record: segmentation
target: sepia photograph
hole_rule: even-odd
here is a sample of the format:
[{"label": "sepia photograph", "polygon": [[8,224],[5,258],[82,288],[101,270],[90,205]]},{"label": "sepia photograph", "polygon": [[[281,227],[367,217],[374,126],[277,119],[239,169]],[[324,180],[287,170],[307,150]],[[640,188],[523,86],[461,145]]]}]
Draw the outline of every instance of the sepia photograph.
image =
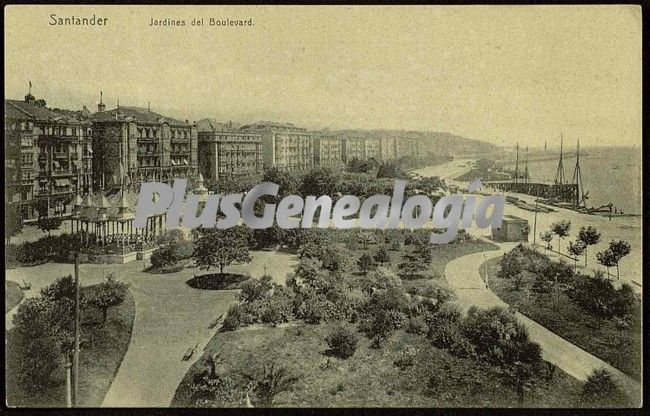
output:
[{"label": "sepia photograph", "polygon": [[4,6],[5,224],[5,408],[307,408],[640,409],[643,405],[642,8],[638,5],[210,5],[23,5]]}]

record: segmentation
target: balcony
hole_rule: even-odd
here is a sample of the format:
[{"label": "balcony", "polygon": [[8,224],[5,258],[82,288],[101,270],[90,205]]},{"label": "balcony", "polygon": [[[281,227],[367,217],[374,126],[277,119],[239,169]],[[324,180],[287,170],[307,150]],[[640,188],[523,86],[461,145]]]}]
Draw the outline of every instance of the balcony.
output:
[{"label": "balcony", "polygon": [[55,158],[62,158],[67,159],[69,155],[69,153],[67,152],[53,152],[54,159]]},{"label": "balcony", "polygon": [[73,176],[76,174],[71,170],[53,170],[49,172],[52,177],[66,177]]},{"label": "balcony", "polygon": [[45,134],[41,134],[38,136],[39,140],[67,140],[65,141],[77,140],[80,138],[79,137],[75,135],[67,135],[55,134],[49,135]]}]

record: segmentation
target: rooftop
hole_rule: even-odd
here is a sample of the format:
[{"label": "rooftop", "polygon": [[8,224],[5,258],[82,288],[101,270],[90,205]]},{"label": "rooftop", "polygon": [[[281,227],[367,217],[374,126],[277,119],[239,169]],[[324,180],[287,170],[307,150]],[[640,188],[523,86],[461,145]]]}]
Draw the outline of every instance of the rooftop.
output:
[{"label": "rooftop", "polygon": [[121,106],[112,110],[96,112],[91,117],[92,121],[102,122],[105,121],[134,121],[145,124],[161,124],[165,123],[177,126],[188,126],[192,125],[187,120],[183,121],[161,115],[146,108],[125,106]]}]

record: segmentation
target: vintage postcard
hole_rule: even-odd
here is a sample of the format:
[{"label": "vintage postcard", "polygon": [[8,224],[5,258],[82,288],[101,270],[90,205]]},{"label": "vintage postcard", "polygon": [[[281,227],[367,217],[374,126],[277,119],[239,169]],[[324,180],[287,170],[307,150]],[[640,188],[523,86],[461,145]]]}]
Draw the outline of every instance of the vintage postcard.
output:
[{"label": "vintage postcard", "polygon": [[5,117],[5,405],[9,408],[61,407],[220,408],[228,407],[639,408],[642,404],[642,10],[636,5],[546,6],[334,6],[12,5],[4,7]]}]

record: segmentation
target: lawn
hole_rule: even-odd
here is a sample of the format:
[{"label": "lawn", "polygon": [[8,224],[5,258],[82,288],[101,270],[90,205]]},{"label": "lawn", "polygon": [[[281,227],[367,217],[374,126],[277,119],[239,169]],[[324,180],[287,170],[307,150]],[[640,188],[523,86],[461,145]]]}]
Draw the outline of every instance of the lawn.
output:
[{"label": "lawn", "polygon": [[22,301],[24,294],[20,287],[18,283],[11,281],[5,280],[5,314],[12,309]]},{"label": "lawn", "polygon": [[[390,262],[385,264],[377,264],[389,269],[401,277],[406,285],[417,285],[429,280],[434,280],[439,287],[451,289],[448,283],[444,277],[444,269],[448,262],[456,258],[469,254],[490,250],[497,250],[498,246],[492,243],[482,240],[472,240],[440,245],[431,245],[432,254],[432,260],[427,269],[422,271],[417,278],[408,278],[400,274],[399,264],[407,260],[406,255],[412,253],[414,245],[402,245],[399,250],[388,250],[390,257]],[[377,251],[382,244],[368,244],[365,248],[361,245],[354,245],[352,249],[343,243],[338,243],[339,248],[346,254],[348,267],[345,271],[354,274],[360,274],[356,263],[357,259],[365,253],[372,255]]]},{"label": "lawn", "polygon": [[[122,304],[109,310],[108,319],[105,325],[101,327],[101,312],[93,309],[83,310],[82,315],[83,319],[82,330],[91,341],[86,345],[82,345],[80,356],[79,405],[85,407],[95,407],[100,406],[118,369],[124,355],[129,345],[135,312],[135,306],[132,294],[128,292],[126,299]],[[24,392],[16,381],[16,369],[12,367],[12,363],[17,363],[15,344],[12,340],[12,330],[6,333],[6,361],[7,365],[6,376],[7,405],[13,407],[65,407],[65,375],[62,366],[52,376],[52,381],[43,394],[36,394]],[[83,290],[92,290],[93,286],[83,287]]]},{"label": "lawn", "polygon": [[[607,362],[638,380],[641,380],[642,360],[642,327],[640,310],[633,315],[628,326],[624,326],[612,320],[600,318],[587,313],[577,305],[563,292],[547,294],[541,294],[528,289],[531,284],[529,280],[520,291],[514,290],[512,280],[497,278],[500,258],[487,261],[491,289],[505,302],[518,308],[521,313],[583,349]],[[482,266],[481,273],[485,273],[485,266]]]},{"label": "lawn", "polygon": [[[352,357],[347,359],[329,358],[326,354],[327,346],[324,340],[330,328],[329,324],[317,325],[298,324],[294,326],[272,328],[260,326],[216,334],[205,349],[210,352],[220,352],[225,361],[217,369],[219,373],[226,373],[237,381],[241,371],[249,372],[265,363],[273,362],[287,369],[290,375],[300,378],[290,390],[277,395],[273,406],[286,407],[461,407],[511,407],[517,404],[516,392],[505,385],[495,368],[474,360],[453,357],[444,350],[434,348],[426,338],[398,331],[381,349],[369,349],[369,340],[360,335],[359,347]],[[558,369],[552,382],[543,381],[526,395],[524,407],[574,407],[581,384]],[[171,406],[177,407],[188,406],[191,377],[205,367],[200,359],[188,372],[177,390]],[[401,370],[393,363],[407,345],[417,350],[413,366]],[[328,358],[332,362],[327,366]]]}]

